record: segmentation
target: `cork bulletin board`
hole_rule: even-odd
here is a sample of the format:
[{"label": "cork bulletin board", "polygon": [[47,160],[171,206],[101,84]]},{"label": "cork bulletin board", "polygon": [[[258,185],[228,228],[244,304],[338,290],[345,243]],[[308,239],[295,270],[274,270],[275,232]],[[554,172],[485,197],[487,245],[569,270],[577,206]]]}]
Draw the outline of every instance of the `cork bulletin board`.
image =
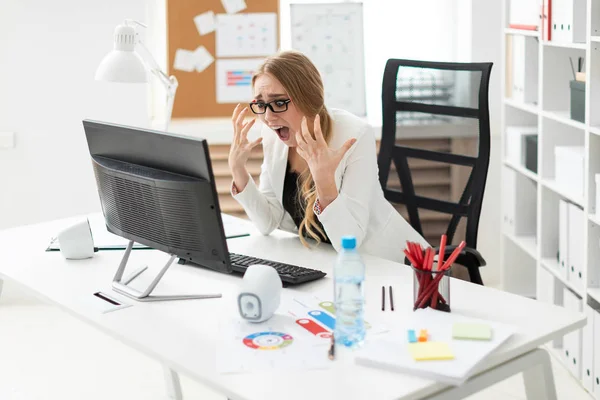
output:
[{"label": "cork bulletin board", "polygon": [[[225,97],[221,96],[220,102],[217,101],[217,65],[219,61],[232,60],[239,58],[254,59],[258,62],[265,58],[268,54],[260,56],[236,57],[227,55],[217,56],[217,30],[200,36],[199,29],[193,19],[199,15],[211,11],[217,16],[227,14],[224,3],[231,2],[244,3],[244,0],[167,0],[167,30],[168,74],[176,77],[179,83],[172,112],[172,118],[189,118],[222,117],[230,116],[237,101],[223,103]],[[214,57],[214,62],[200,72],[183,70],[174,68],[177,49],[195,50],[202,46]],[[279,50],[279,0],[245,0],[246,8],[235,14],[264,13],[275,13],[276,46]]]}]

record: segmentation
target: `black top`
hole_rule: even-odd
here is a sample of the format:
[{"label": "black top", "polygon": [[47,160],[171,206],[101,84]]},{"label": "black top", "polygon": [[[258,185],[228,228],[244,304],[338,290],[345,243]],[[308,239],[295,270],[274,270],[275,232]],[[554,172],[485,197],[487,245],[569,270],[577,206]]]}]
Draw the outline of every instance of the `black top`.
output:
[{"label": "black top", "polygon": [[[284,208],[291,216],[298,228],[304,218],[303,208],[298,199],[298,173],[291,171],[289,161],[287,164],[285,176],[282,200]],[[325,233],[326,236],[320,235],[317,230],[322,242],[329,243],[331,242]],[[318,219],[316,221],[319,227],[325,232],[324,228]]]}]

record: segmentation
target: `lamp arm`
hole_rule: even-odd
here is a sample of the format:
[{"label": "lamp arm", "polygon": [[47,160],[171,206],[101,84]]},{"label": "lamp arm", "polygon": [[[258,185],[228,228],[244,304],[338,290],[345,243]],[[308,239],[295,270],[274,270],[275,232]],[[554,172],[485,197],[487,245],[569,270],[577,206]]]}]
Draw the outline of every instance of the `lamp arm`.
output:
[{"label": "lamp arm", "polygon": [[[143,59],[151,73],[159,79],[166,89],[167,95],[167,112],[164,130],[167,132],[171,118],[175,95],[178,87],[178,80],[174,75],[168,76],[163,72],[153,56],[140,38],[136,31],[137,43],[142,51],[140,52]],[[130,25],[138,25],[145,28],[147,26],[135,20],[125,20],[125,24]]]}]

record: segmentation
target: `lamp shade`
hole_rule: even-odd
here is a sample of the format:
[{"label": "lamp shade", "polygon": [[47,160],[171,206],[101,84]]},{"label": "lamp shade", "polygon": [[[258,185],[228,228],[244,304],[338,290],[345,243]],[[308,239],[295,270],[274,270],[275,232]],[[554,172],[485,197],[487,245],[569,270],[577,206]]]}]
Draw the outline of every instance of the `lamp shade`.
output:
[{"label": "lamp shade", "polygon": [[105,56],[98,67],[96,72],[95,79],[104,81],[119,82],[142,83],[148,81],[146,69],[141,57],[135,51],[135,45],[137,41],[135,30],[132,26],[124,25],[120,25],[116,27],[114,34],[114,50]]},{"label": "lamp shade", "polygon": [[147,82],[147,74],[146,69],[141,58],[137,53],[130,51],[113,50],[104,57],[97,69],[95,77],[96,80],[115,82],[121,82],[140,83]]}]

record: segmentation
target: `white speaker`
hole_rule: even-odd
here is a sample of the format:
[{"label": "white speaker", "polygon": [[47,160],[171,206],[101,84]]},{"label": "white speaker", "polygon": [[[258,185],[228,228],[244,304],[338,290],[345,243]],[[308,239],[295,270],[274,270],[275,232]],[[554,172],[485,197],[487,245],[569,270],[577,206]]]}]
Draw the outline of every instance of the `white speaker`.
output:
[{"label": "white speaker", "polygon": [[68,259],[82,259],[91,258],[94,253],[94,244],[91,230],[88,219],[86,219],[75,224],[65,229],[58,234],[58,238],[61,254]]},{"label": "white speaker", "polygon": [[240,292],[237,299],[239,312],[242,318],[252,322],[261,322],[270,318],[275,312],[279,308],[282,288],[282,282],[277,272],[273,267],[264,265],[253,265],[248,267],[243,277]]}]

